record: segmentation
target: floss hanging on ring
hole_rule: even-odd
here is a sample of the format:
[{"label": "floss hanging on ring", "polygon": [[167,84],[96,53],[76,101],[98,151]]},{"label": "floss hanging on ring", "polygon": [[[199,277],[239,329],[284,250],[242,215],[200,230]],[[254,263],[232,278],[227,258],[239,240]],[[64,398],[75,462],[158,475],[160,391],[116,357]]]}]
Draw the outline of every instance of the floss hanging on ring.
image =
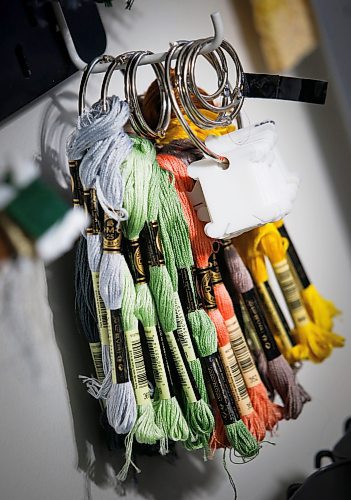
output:
[{"label": "floss hanging on ring", "polygon": [[251,229],[276,220],[290,212],[297,193],[299,178],[294,174],[288,171],[282,160],[276,147],[277,137],[276,124],[270,120],[262,123],[244,128],[219,137],[209,136],[205,142],[207,147],[218,155],[225,155],[230,163],[227,168],[212,158],[201,159],[190,164],[187,173],[196,181],[193,191],[187,195],[197,212],[197,216],[201,221],[206,222],[205,231],[209,237],[223,239],[236,236]]}]

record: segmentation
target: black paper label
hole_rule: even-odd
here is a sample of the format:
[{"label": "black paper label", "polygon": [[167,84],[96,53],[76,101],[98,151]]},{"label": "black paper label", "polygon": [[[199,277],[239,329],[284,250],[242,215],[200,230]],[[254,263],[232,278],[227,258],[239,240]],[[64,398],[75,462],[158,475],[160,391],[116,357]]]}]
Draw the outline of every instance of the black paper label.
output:
[{"label": "black paper label", "polygon": [[163,249],[161,240],[160,235],[158,222],[153,220],[150,224],[153,236],[153,243],[155,254],[157,254],[158,264],[160,265],[164,265],[165,263],[165,259],[163,253]]},{"label": "black paper label", "polygon": [[173,395],[171,391],[172,387],[170,383],[170,378],[168,372],[168,367],[164,357],[159,335],[156,326],[144,327],[144,331],[151,361],[155,384],[158,390],[160,399],[166,400],[170,399]]},{"label": "black paper label", "polygon": [[216,255],[217,254],[213,253],[210,258],[211,268],[212,280],[212,284],[214,285],[223,283],[223,281]]},{"label": "black paper label", "polygon": [[115,364],[115,369],[116,379],[117,383],[124,383],[129,381],[128,367],[127,358],[126,346],[124,334],[122,326],[121,312],[118,308],[118,310],[110,310],[110,317],[112,333],[113,341]]},{"label": "black paper label", "polygon": [[283,327],[290,341],[290,342],[293,346],[297,344],[296,343],[293,337],[292,337],[290,328],[277,300],[272,290],[268,281],[267,280],[264,284],[268,294],[269,294],[270,298]]},{"label": "black paper label", "polygon": [[229,425],[238,421],[240,417],[231,394],[229,386],[225,376],[225,373],[220,360],[218,353],[215,353],[201,359],[206,369],[213,393],[219,409],[224,425]]},{"label": "black paper label", "polygon": [[183,268],[178,270],[178,292],[181,303],[184,310],[186,314],[196,311],[198,309],[196,297],[195,292],[192,281],[192,276],[190,269]]},{"label": "black paper label", "polygon": [[262,74],[244,73],[244,84],[243,93],[244,97],[255,98],[288,100],[318,104],[324,104],[326,99],[328,82],[324,81],[276,75]]},{"label": "black paper label", "polygon": [[304,290],[310,285],[310,281],[307,275],[302,263],[296,250],[294,246],[284,225],[278,228],[278,229],[282,237],[288,238],[289,244],[288,249],[288,253],[290,260],[299,279]]},{"label": "black paper label", "polygon": [[105,214],[104,220],[103,239],[103,251],[106,252],[121,253],[122,235],[120,224],[115,220],[109,217]]},{"label": "black paper label", "polygon": [[101,231],[99,216],[98,202],[96,193],[96,189],[89,189],[84,192],[84,202],[87,212],[90,217],[90,221],[89,225],[86,230],[86,235],[98,235]]},{"label": "black paper label", "polygon": [[156,221],[152,221],[147,223],[143,231],[146,238],[146,251],[148,263],[149,267],[159,267],[165,264],[165,259],[163,254],[163,250],[160,236],[158,222]]},{"label": "black paper label", "polygon": [[209,310],[217,308],[214,292],[212,280],[211,266],[206,268],[196,270],[197,282],[198,290],[201,295],[203,305],[205,310]]},{"label": "black paper label", "polygon": [[277,346],[274,338],[268,327],[266,320],[263,313],[254,288],[242,294],[243,299],[249,315],[256,332],[266,356],[268,361],[272,360],[276,358],[281,354]]},{"label": "black paper label", "polygon": [[181,386],[188,402],[193,403],[201,399],[200,395],[198,390],[187,360],[177,331],[173,332],[169,332],[165,334],[168,344],[178,375]]},{"label": "black paper label", "polygon": [[192,266],[191,271],[192,278],[195,295],[194,297],[196,301],[197,307],[197,309],[203,309],[204,307],[203,300],[200,292],[199,289],[197,277],[197,268],[194,266]]},{"label": "black paper label", "polygon": [[140,239],[136,239],[132,240],[127,240],[126,243],[127,249],[127,253],[129,264],[130,270],[135,284],[141,284],[147,282],[147,278],[142,258],[140,243]]},{"label": "black paper label", "polygon": [[168,356],[167,354],[168,350],[166,344],[166,343],[163,332],[159,325],[157,323],[156,329],[160,347],[162,353],[162,357],[165,371],[168,383],[169,389],[169,390],[171,397],[175,396],[175,391],[173,385],[173,381],[169,364],[168,363]]},{"label": "black paper label", "polygon": [[70,160],[69,163],[69,168],[71,179],[71,186],[73,206],[79,206],[84,207],[84,196],[83,189],[80,178],[79,173],[79,167],[82,160]]}]

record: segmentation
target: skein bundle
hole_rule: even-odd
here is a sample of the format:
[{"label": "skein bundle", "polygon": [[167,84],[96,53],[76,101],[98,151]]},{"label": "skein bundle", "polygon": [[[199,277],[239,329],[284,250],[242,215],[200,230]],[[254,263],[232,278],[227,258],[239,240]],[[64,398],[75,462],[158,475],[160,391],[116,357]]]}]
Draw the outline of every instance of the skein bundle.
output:
[{"label": "skein bundle", "polygon": [[[224,315],[230,338],[230,342],[236,357],[253,406],[264,424],[266,429],[272,431],[277,424],[278,420],[282,418],[282,409],[270,401],[268,397],[267,391],[261,380],[253,360],[245,338],[235,313],[231,301],[230,306],[225,308],[227,319]],[[224,286],[221,273],[218,264],[215,254],[211,256],[212,268],[212,280],[214,284],[215,295],[219,302],[224,294],[217,294],[218,286]]]},{"label": "skein bundle", "polygon": [[303,353],[300,346],[296,347],[295,343],[292,337],[286,320],[274,296],[268,281],[268,273],[264,254],[252,245],[252,239],[250,233],[246,233],[234,239],[236,246],[241,256],[249,270],[253,278],[263,305],[267,312],[266,317],[270,327],[274,334],[279,349],[290,364],[303,359]]},{"label": "skein bundle", "polygon": [[274,224],[268,224],[252,231],[252,242],[254,247],[258,247],[269,259],[271,263],[287,304],[295,325],[294,334],[298,347],[303,351],[300,359],[308,359],[317,363],[322,361],[331,354],[334,347],[342,347],[344,344],[344,338],[334,333],[324,329],[312,322],[304,305],[300,297],[299,291],[290,268],[289,263],[286,258],[287,244],[289,243],[282,237]]},{"label": "skein bundle", "polygon": [[175,441],[184,441],[188,438],[189,430],[177,400],[171,391],[170,382],[165,365],[165,360],[161,348],[157,314],[154,300],[147,282],[145,268],[142,258],[139,236],[147,220],[149,193],[153,163],[156,155],[153,146],[148,140],[134,137],[132,153],[121,166],[121,171],[124,184],[124,206],[128,213],[128,220],[124,222],[123,227],[129,254],[129,261],[134,279],[136,296],[135,303],[135,314],[143,326],[152,362],[157,391],[154,402],[157,426],[161,429],[164,436],[159,444],[162,455],[168,452],[168,439]]},{"label": "skein bundle", "polygon": [[[120,221],[127,215],[122,207],[123,189],[120,173],[118,167],[131,150],[131,143],[128,136],[124,133],[123,128],[129,116],[129,109],[127,103],[114,96],[107,100],[107,112],[103,111],[102,102],[98,102],[79,116],[76,128],[68,138],[66,148],[70,169],[73,191],[73,205],[78,206],[84,203],[91,220],[91,224],[87,231],[88,258],[93,280],[96,305],[98,315],[105,379],[99,390],[95,391],[95,397],[105,397],[111,388],[111,374],[110,349],[107,331],[107,317],[104,303],[101,298],[101,290],[106,301],[109,295],[106,282],[112,287],[118,287],[121,280],[119,274],[119,254],[108,253],[102,260],[102,234],[100,220],[100,204],[111,217]],[[103,264],[103,275],[101,284],[99,272],[101,259]],[[109,272],[112,268],[115,272],[114,281],[109,280]],[[121,299],[121,290],[117,289],[117,305]],[[114,266],[108,264],[110,259],[117,261]],[[109,292],[115,292],[113,288]]]},{"label": "skein bundle", "polygon": [[[265,432],[261,421],[268,430],[272,430],[281,415],[281,413],[270,401],[263,385],[259,379],[257,370],[253,377],[249,374],[246,378],[246,384],[250,397],[254,409],[257,414],[257,419],[254,414],[247,422],[250,430],[253,431],[257,439],[262,440]],[[226,322],[227,328],[235,336],[235,330],[242,340],[243,344],[245,341],[237,321],[235,315],[232,303],[227,291],[221,279],[213,283],[216,300],[219,308]],[[198,153],[186,141],[184,145],[183,154],[181,149],[182,141],[177,139],[176,145],[174,141],[165,148],[168,153],[173,154],[177,153],[184,158],[186,163],[197,157]],[[246,351],[244,363],[249,364],[253,370],[255,370],[251,356],[248,357],[249,353],[248,348]],[[248,407],[242,409],[247,412],[250,408],[250,402],[246,396]],[[243,389],[243,394],[245,395],[244,385],[240,384]],[[241,341],[237,337],[234,343]],[[212,266],[212,281],[214,275]],[[238,348],[237,351],[240,358],[240,352]],[[219,268],[216,275],[219,276]]]},{"label": "skein bundle", "polygon": [[333,303],[333,302],[322,297],[315,286],[311,282],[300,259],[295,247],[282,220],[275,223],[282,237],[287,239],[289,243],[288,246],[287,255],[290,267],[299,286],[301,298],[305,306],[310,317],[314,323],[324,330],[332,331],[333,325],[333,318],[341,313],[340,312]]},{"label": "skein bundle", "polygon": [[282,355],[279,350],[273,336],[268,327],[257,298],[251,276],[230,240],[226,244],[224,250],[224,256],[228,271],[235,287],[242,297],[259,339],[267,360],[267,375],[272,385],[281,398],[284,404],[285,419],[296,419],[302,411],[303,405],[311,399],[308,395],[296,381],[294,373],[286,360]]},{"label": "skein bundle", "polygon": [[[203,300],[205,310],[215,325],[219,347],[225,347],[229,352],[229,357],[222,348],[221,355],[221,359],[226,361],[225,368],[226,377],[230,377],[232,391],[236,388],[233,398],[237,397],[236,404],[238,404],[241,398],[238,388],[238,380],[233,376],[237,366],[231,361],[236,358],[231,351],[228,332],[225,324],[223,318],[217,308],[214,295],[209,292],[211,285],[211,274],[208,261],[213,249],[212,244],[203,232],[203,225],[198,219],[193,208],[187,198],[186,193],[189,189],[189,180],[186,170],[186,165],[180,160],[169,155],[165,155],[159,154],[158,161],[162,168],[169,171],[174,175],[175,187],[178,193],[181,193],[180,200],[185,218],[188,224],[190,239],[196,266],[197,266],[200,285],[199,289]],[[240,418],[234,425],[238,431],[239,448],[236,448],[240,454],[248,456],[257,453],[257,444],[254,439],[250,440],[244,429],[247,429]],[[227,435],[230,442],[231,440],[227,427]]]},{"label": "skein bundle", "polygon": [[[163,223],[160,227],[165,254],[165,259],[175,292],[177,324],[184,347],[184,351],[195,379],[196,384],[204,401],[207,402],[207,393],[201,367],[200,359],[211,370],[211,362],[218,364],[217,355],[217,343],[214,325],[198,302],[193,279],[192,268],[194,264],[191,248],[188,229],[175,188],[169,181],[169,174],[163,170],[159,172],[163,172],[161,186],[161,204],[160,211],[162,215],[161,219]],[[216,430],[211,441],[214,446],[226,446],[227,440],[223,425],[212,389],[211,404],[215,411],[216,423]],[[218,387],[217,395],[223,403],[228,397],[225,393],[229,390],[218,379],[215,386]],[[215,383],[217,372],[211,371]],[[198,359],[192,343],[193,342],[199,357]],[[211,427],[214,426],[210,417]],[[176,291],[178,286],[179,296]],[[183,320],[186,315],[186,322]]]},{"label": "skein bundle", "polygon": [[164,258],[163,249],[163,243],[166,239],[166,233],[160,234],[158,221],[159,217],[160,187],[162,180],[167,183],[169,182],[163,175],[156,161],[154,161],[152,175],[153,182],[149,194],[148,222],[144,232],[145,236],[149,267],[149,285],[154,297],[160,324],[170,348],[180,380],[185,400],[185,415],[189,428],[193,435],[188,446],[193,447],[201,447],[207,444],[208,436],[213,428],[213,418],[211,410],[201,396],[186,358],[186,351],[189,346],[189,338],[184,338],[188,330],[183,330],[182,335],[178,327],[176,305],[173,286]]}]

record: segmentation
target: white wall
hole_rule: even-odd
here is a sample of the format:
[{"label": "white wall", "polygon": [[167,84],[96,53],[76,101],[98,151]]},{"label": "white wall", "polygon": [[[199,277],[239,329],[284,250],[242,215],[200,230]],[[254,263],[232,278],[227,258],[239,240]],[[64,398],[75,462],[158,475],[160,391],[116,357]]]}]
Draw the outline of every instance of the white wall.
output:
[{"label": "white wall", "polygon": [[[76,333],[73,309],[73,255],[68,254],[48,268],[49,296],[54,315],[55,335],[35,347],[45,367],[44,380],[40,382],[30,374],[26,360],[0,349],[1,380],[0,385],[1,418],[0,439],[0,500],[78,500],[82,499],[111,500],[117,496],[111,486],[112,468],[121,462],[105,450],[98,426],[98,407],[85,393],[77,377],[89,370],[88,355],[84,342]],[[279,125],[279,145],[286,162],[302,176],[302,184],[295,208],[287,224],[310,274],[324,295],[333,299],[344,312],[342,319],[337,322],[337,329],[347,337],[351,324],[349,298],[351,294],[350,265],[350,214],[348,210],[350,187],[349,146],[340,122],[332,76],[325,65],[322,51],[318,50],[297,70],[301,75],[331,80],[327,105],[323,107],[288,102],[248,101],[244,106],[246,123],[272,117]],[[306,363],[299,375],[300,381],[314,398],[297,421],[280,423],[274,446],[265,443],[258,458],[248,465],[230,466],[241,500],[284,500],[287,484],[301,480],[313,470],[313,456],[320,448],[331,448],[341,436],[343,422],[350,414],[350,347],[348,342],[346,347],[333,353],[332,358],[317,366]],[[202,37],[211,34],[210,13],[219,8],[224,18],[226,38],[234,44],[247,71],[260,71],[262,67],[256,41],[247,20],[247,2],[238,0],[162,0],[136,0],[132,12],[126,12],[118,5],[111,10],[101,10],[109,39],[108,53],[116,54],[126,50],[147,48],[156,51],[166,49],[170,40]],[[74,124],[79,80],[76,76],[0,129],[1,163],[15,151],[18,157],[42,156],[42,169],[49,175],[51,165],[64,160],[64,138]],[[219,453],[214,462],[203,464],[200,455],[185,453],[179,448],[179,459],[173,462],[159,458],[146,458],[140,461],[143,472],[138,477],[138,484],[127,486],[126,499],[185,500],[229,499],[233,496]],[[121,76],[116,76],[116,90],[120,90]],[[97,97],[99,86],[91,84]],[[142,91],[149,81],[139,83]]]}]

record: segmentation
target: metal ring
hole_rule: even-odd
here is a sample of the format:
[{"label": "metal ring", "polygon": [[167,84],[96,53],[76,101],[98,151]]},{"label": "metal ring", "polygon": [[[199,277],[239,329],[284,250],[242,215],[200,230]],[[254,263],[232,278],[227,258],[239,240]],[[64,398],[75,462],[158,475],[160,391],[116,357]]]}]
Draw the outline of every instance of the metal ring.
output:
[{"label": "metal ring", "polygon": [[[225,56],[223,51],[220,47],[216,51],[222,63],[222,65],[219,71],[223,73],[223,82],[221,88],[221,93],[219,97],[221,97],[221,103],[214,105],[206,101],[208,100],[199,90],[196,84],[195,73],[196,61],[202,46],[195,48],[189,55],[189,81],[192,82],[192,91],[202,105],[204,109],[217,113],[218,115],[217,125],[221,125],[229,121],[227,117],[227,112],[232,108],[232,104],[229,99],[228,90],[230,86],[228,79],[228,68]],[[203,118],[201,114],[199,119]],[[213,61],[209,60],[212,65]],[[218,69],[216,69],[216,70],[218,74]]]},{"label": "metal ring", "polygon": [[114,58],[107,70],[104,77],[101,89],[101,94],[102,108],[105,113],[107,110],[107,97],[108,89],[111,79],[113,73],[118,65],[123,65],[127,63],[129,59],[135,52],[126,52],[121,54]]},{"label": "metal ring", "polygon": [[[195,67],[196,61],[201,49],[201,44],[194,44],[188,51],[188,56],[185,62],[183,70],[183,81],[187,78],[188,86],[184,89],[183,96],[190,92],[194,94],[201,103],[205,109],[219,114],[217,119],[212,122],[217,125],[227,125],[231,123],[242,107],[243,101],[242,87],[243,85],[243,70],[240,61],[234,48],[227,42],[223,41],[222,45],[217,51],[221,56],[220,61],[225,57],[223,50],[227,52],[234,62],[237,76],[233,91],[227,78],[225,89],[222,96],[222,103],[215,106],[208,102],[198,90],[195,80]],[[199,110],[188,96],[182,103],[195,122],[200,125],[208,127],[210,122]],[[225,65],[223,72],[227,74],[227,66]]]},{"label": "metal ring", "polygon": [[179,47],[179,43],[174,43],[170,48],[167,54],[165,61],[165,79],[167,87],[171,101],[173,109],[177,117],[184,129],[187,133],[195,145],[207,156],[209,156],[221,163],[228,164],[228,160],[226,158],[216,154],[207,148],[205,144],[197,138],[195,134],[192,132],[191,128],[184,118],[183,114],[177,101],[172,83],[170,71],[171,69],[171,63],[173,56],[175,52]]},{"label": "metal ring", "polygon": [[[192,82],[188,75],[188,67],[191,53],[194,47],[200,49],[206,41],[203,40],[186,43],[179,52],[175,68],[175,83],[179,96],[180,102],[185,112],[193,122],[207,129],[211,128],[222,123],[222,119],[217,117],[217,120],[211,120],[203,116],[203,114],[199,112],[193,101],[194,91],[194,82]],[[222,71],[222,67],[218,61],[216,55],[212,53],[207,56],[204,56],[216,70],[219,83],[218,89],[212,94],[205,97],[208,99],[214,98],[221,94],[226,82],[225,72]],[[209,103],[205,102],[204,109],[208,109],[208,105]],[[219,115],[221,114],[216,110]]]},{"label": "metal ring", "polygon": [[[191,72],[189,70],[189,65],[192,61],[194,52],[196,52],[196,57],[198,56],[201,50],[207,41],[206,40],[196,40],[188,44],[177,59],[176,72],[178,77],[182,72],[183,81],[189,84],[191,91],[194,91],[195,95],[202,101],[206,108],[209,104],[207,101],[214,100],[222,94],[227,84],[227,78],[228,70],[225,57],[222,51],[216,50],[208,54],[202,55],[212,66],[216,71],[218,79],[218,88],[213,94],[202,94],[199,90],[196,84],[194,72],[194,63]],[[188,87],[185,88],[188,92]]]},{"label": "metal ring", "polygon": [[79,90],[78,103],[78,112],[80,117],[84,111],[85,107],[85,100],[88,80],[94,68],[97,64],[101,64],[110,62],[114,60],[114,57],[109,55],[103,55],[97,57],[90,62],[85,68],[82,76]]},{"label": "metal ring", "polygon": [[[180,52],[176,67],[176,83],[181,103],[186,113],[193,122],[202,127],[208,129],[228,123],[225,110],[223,112],[223,103],[227,102],[222,98],[222,109],[206,101],[222,94],[227,85],[227,69],[225,57],[220,51],[215,51],[206,58],[216,70],[219,85],[217,90],[209,96],[200,93],[193,78],[189,75],[189,66],[193,52],[199,53],[203,45],[204,41],[197,41],[188,43]],[[192,96],[196,96],[201,103],[203,108],[216,113],[217,119],[210,119],[202,114],[194,103]]]},{"label": "metal ring", "polygon": [[162,63],[155,63],[151,65],[155,73],[159,88],[161,103],[161,108],[159,120],[155,131],[149,126],[144,117],[139,102],[136,85],[136,75],[139,64],[146,55],[153,54],[149,51],[140,51],[135,53],[128,61],[125,74],[125,92],[126,98],[130,106],[131,113],[130,118],[133,128],[140,134],[149,138],[163,138],[170,122],[171,111],[170,100],[166,91],[165,75]]}]

